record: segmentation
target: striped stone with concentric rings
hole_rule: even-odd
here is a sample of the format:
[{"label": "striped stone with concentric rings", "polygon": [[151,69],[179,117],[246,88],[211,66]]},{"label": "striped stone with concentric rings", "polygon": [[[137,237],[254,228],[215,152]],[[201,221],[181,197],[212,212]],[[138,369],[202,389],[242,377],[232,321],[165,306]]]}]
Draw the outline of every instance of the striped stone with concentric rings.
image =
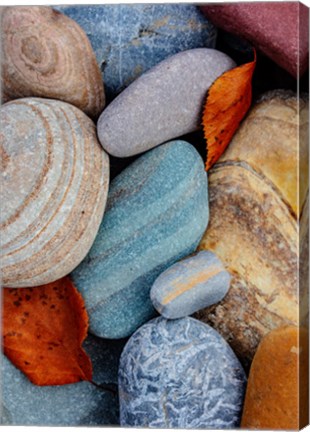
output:
[{"label": "striped stone with concentric rings", "polygon": [[1,196],[2,210],[0,216],[2,282],[5,287],[29,287],[45,284],[58,279],[71,272],[85,256],[90,248],[97,233],[103,214],[106,202],[109,183],[109,158],[97,141],[95,125],[84,113],[75,107],[64,102],[38,98],[24,98],[4,104],[0,109],[1,133],[0,138],[1,160]]},{"label": "striped stone with concentric rings", "polygon": [[79,108],[91,117],[96,118],[104,108],[105,102],[104,89],[101,74],[91,45],[84,31],[71,19],[47,6],[30,7],[5,7],[1,13],[2,47],[1,51],[2,73],[2,95],[5,102],[18,98],[33,96],[57,99],[71,103]]}]

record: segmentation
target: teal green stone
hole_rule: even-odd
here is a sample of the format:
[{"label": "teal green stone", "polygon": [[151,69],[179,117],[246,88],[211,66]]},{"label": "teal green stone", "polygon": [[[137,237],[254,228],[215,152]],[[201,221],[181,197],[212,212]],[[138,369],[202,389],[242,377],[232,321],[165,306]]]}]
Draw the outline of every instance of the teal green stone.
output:
[{"label": "teal green stone", "polygon": [[88,255],[72,274],[74,282],[84,298],[90,321],[90,331],[100,337],[115,339],[129,336],[140,326],[157,314],[150,299],[150,289],[157,276],[175,262],[195,251],[208,223],[209,216],[207,175],[205,171],[203,161],[194,147],[186,142],[178,140],[164,144],[142,155],[111,182],[105,214],[96,239]]}]

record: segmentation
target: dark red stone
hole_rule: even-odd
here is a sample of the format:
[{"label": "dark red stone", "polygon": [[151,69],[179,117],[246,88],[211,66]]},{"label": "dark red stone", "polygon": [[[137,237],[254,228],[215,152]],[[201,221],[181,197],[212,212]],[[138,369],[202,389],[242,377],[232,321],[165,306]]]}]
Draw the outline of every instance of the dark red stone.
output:
[{"label": "dark red stone", "polygon": [[216,4],[201,6],[201,10],[217,27],[246,39],[268,56],[275,62],[295,77],[302,76],[308,66],[309,46],[309,11],[308,7],[299,2],[255,2],[251,3],[238,3]]}]

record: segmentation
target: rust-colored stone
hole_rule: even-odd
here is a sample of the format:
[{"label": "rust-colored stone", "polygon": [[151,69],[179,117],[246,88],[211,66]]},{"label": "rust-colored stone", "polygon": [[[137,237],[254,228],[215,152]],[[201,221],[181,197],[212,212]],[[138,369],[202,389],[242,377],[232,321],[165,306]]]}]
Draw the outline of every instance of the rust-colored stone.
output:
[{"label": "rust-colored stone", "polygon": [[307,392],[309,355],[308,342],[308,331],[304,328],[299,328],[292,326],[287,326],[271,331],[261,342],[254,357],[250,372],[246,394],[241,427],[248,429],[269,429],[296,430],[308,425],[308,410],[309,406]]}]

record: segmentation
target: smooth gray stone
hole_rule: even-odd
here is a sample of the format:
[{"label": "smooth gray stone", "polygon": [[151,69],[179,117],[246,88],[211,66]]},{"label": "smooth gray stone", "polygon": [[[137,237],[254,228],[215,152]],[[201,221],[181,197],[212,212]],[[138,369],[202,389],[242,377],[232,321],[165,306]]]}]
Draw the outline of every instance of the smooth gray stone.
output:
[{"label": "smooth gray stone", "polygon": [[194,131],[200,128],[203,105],[209,88],[216,78],[229,69],[235,66],[234,61],[225,54],[214,49],[198,48],[176,54],[161,62],[138,78],[107,106],[98,120],[98,137],[104,149],[113,156],[126,157],[141,153],[167,141]]},{"label": "smooth gray stone", "polygon": [[172,319],[184,317],[192,314],[203,308],[210,306],[222,300],[227,293],[229,288],[231,277],[215,254],[209,251],[201,251],[195,255],[184,259],[173,265],[159,276],[155,281],[151,289],[150,294],[152,302],[156,310],[166,318]]},{"label": "smooth gray stone", "polygon": [[120,421],[121,426],[160,428],[210,428],[218,429],[235,428],[239,426],[246,382],[246,376],[240,363],[226,341],[211,327],[190,317],[174,320],[167,320],[161,317],[153,320],[142,326],[128,341],[121,356],[119,371]]},{"label": "smooth gray stone", "polygon": [[117,378],[119,357],[126,341],[108,341],[89,335],[83,346],[92,359],[93,369],[93,381],[100,385],[108,385],[115,393],[105,390],[86,381],[62,386],[37,386],[31,383],[26,376],[11,363],[5,355],[1,354],[1,380],[2,402],[3,406],[0,424],[15,425],[58,426],[80,426],[119,425],[119,406],[117,392]]},{"label": "smooth gray stone", "polygon": [[140,75],[166,58],[178,52],[197,47],[215,48],[217,31],[213,24],[207,19],[195,5],[185,4],[115,4],[111,5],[82,5],[60,6],[54,7],[76,21],[84,30],[89,38],[96,55],[97,61],[101,69],[105,87],[106,96],[108,101],[112,99]]},{"label": "smooth gray stone", "polygon": [[150,300],[150,289],[157,276],[172,264],[195,251],[208,224],[209,215],[207,174],[201,157],[193,146],[184,141],[172,141],[150,151],[140,157],[111,182],[105,213],[95,241],[89,253],[80,265],[73,271],[72,275],[75,285],[83,296],[90,321],[90,331],[98,336],[113,339],[129,336],[140,326],[157,314]]}]

